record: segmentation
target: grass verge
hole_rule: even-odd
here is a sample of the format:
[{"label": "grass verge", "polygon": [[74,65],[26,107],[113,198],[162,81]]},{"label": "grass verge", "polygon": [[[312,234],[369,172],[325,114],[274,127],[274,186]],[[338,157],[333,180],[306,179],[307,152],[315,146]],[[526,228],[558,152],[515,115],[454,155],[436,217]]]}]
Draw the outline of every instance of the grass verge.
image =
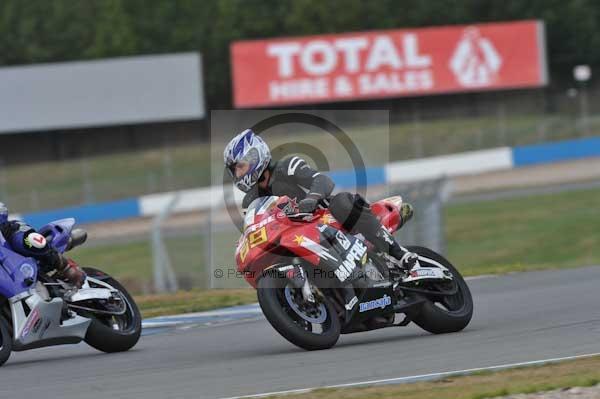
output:
[{"label": "grass verge", "polygon": [[600,264],[600,207],[600,189],[593,189],[517,198],[447,206],[446,211],[446,235],[448,246],[448,257],[464,275],[493,274],[544,269],[573,267]]},{"label": "grass verge", "polygon": [[179,292],[175,294],[135,296],[135,299],[141,311],[144,318],[173,314],[178,314],[196,312],[257,302],[255,289],[247,288],[242,289],[234,289],[202,291],[196,290]]},{"label": "grass verge", "polygon": [[316,390],[308,393],[286,396],[301,399],[322,399],[335,397],[337,399],[394,399],[398,398],[407,399],[477,399],[490,398],[521,393],[531,393],[578,386],[583,387],[592,386],[600,383],[600,356],[533,367],[524,367],[495,372],[484,372],[466,376],[447,378],[436,381],[362,388],[326,389]]}]

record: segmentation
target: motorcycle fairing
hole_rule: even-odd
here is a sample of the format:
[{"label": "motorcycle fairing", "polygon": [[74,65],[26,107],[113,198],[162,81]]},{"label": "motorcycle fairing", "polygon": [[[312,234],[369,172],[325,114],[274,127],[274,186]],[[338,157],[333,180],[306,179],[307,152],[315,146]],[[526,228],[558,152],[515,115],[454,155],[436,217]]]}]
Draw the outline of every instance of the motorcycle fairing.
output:
[{"label": "motorcycle fairing", "polygon": [[[35,285],[38,275],[38,264],[35,259],[22,256],[9,248],[3,236],[0,240],[0,294],[9,300],[13,329],[13,350],[18,351],[52,345],[76,343],[84,339],[91,319],[76,315],[61,321],[66,302],[61,298],[48,298],[40,295],[45,289],[40,283],[39,292]],[[60,252],[64,252],[69,243],[71,232],[76,219],[68,218],[51,222],[40,229],[39,233],[45,236],[49,244]]]},{"label": "motorcycle fairing", "polygon": [[27,291],[37,279],[38,267],[37,263],[35,259],[23,256],[13,251],[5,246],[0,246],[0,294],[6,298],[10,298]]},{"label": "motorcycle fairing", "polygon": [[[304,259],[314,266],[323,266],[331,270],[336,270],[346,255],[339,255],[339,250],[332,251],[322,240],[320,229],[330,228],[334,231],[343,231],[341,224],[332,216],[328,209],[318,209],[311,221],[301,221],[290,219],[280,206],[289,202],[288,196],[281,197],[269,197],[256,199],[249,207],[245,218],[244,231],[237,244],[235,254],[237,269],[244,277],[251,286],[256,287],[257,280],[263,270],[278,262],[278,252],[284,253],[284,249]],[[395,231],[399,225],[400,217],[397,206],[402,201],[400,197],[391,197],[372,204],[373,212],[389,231]],[[354,243],[355,238],[351,235],[344,234]]]},{"label": "motorcycle fairing", "polygon": [[51,222],[39,229],[39,233],[45,236],[49,244],[59,252],[64,253],[68,245],[72,230],[75,223],[75,218],[66,218]]},{"label": "motorcycle fairing", "polygon": [[[61,322],[61,318],[64,302],[61,298],[54,298],[46,300],[33,290],[29,292],[9,299],[12,317],[14,336],[13,350],[20,351],[52,345],[77,343],[84,339],[91,319],[76,315]],[[30,310],[26,314],[24,302]]]}]

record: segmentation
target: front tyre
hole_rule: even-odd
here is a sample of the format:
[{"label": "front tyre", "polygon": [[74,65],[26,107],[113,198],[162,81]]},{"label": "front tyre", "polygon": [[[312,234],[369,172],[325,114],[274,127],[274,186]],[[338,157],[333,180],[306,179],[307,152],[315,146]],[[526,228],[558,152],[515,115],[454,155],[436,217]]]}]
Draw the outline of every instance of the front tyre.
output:
[{"label": "front tyre", "polygon": [[412,317],[413,321],[422,328],[427,331],[436,334],[457,332],[463,330],[469,323],[472,317],[473,311],[473,302],[471,293],[464,279],[455,267],[441,255],[427,248],[421,247],[408,247],[409,250],[416,253],[421,256],[431,259],[439,263],[448,269],[452,275],[456,290],[454,295],[446,296],[426,295],[428,300],[426,301],[417,315]]},{"label": "front tyre", "polygon": [[318,350],[327,349],[335,345],[340,335],[341,328],[339,319],[333,306],[326,300],[314,304],[305,302],[300,289],[294,289],[286,278],[278,277],[267,274],[258,281],[257,292],[258,300],[264,315],[277,332],[294,345],[307,350]]},{"label": "front tyre", "polygon": [[12,349],[13,339],[11,334],[11,330],[7,321],[3,316],[0,316],[0,366],[4,364],[9,358],[11,354]]},{"label": "front tyre", "polygon": [[117,316],[111,315],[91,314],[87,314],[86,317],[90,317],[92,321],[87,331],[85,342],[96,349],[107,353],[127,351],[133,347],[138,341],[141,334],[142,326],[142,318],[138,308],[135,302],[124,287],[115,279],[101,271],[91,268],[83,268],[88,276],[93,277],[111,286],[120,292],[126,300],[126,310],[124,314]]}]

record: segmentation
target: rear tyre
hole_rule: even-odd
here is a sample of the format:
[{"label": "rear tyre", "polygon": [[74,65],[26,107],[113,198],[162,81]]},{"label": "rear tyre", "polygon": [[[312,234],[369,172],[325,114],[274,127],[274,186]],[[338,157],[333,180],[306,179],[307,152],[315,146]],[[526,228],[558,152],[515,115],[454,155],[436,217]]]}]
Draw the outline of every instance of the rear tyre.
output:
[{"label": "rear tyre", "polygon": [[278,333],[294,345],[307,350],[319,350],[331,348],[337,341],[340,335],[341,328],[338,316],[332,304],[326,300],[313,305],[304,301],[300,291],[289,286],[287,279],[267,274],[259,280],[257,288],[258,301],[265,316]]},{"label": "rear tyre", "polygon": [[127,309],[125,314],[118,316],[91,314],[85,316],[93,319],[88,329],[85,339],[86,343],[98,350],[109,353],[126,351],[132,348],[138,341],[141,334],[142,326],[141,327],[142,317],[136,304],[125,288],[115,279],[96,269],[90,268],[84,268],[86,274],[99,279],[120,291],[126,299],[126,303]]},{"label": "rear tyre", "polygon": [[3,316],[0,316],[0,366],[4,364],[9,358],[11,354],[13,341],[8,322]]},{"label": "rear tyre", "polygon": [[455,267],[441,255],[427,248],[414,246],[407,248],[411,251],[435,261],[448,268],[452,275],[457,288],[456,294],[449,296],[428,296],[419,313],[411,318],[415,323],[425,330],[432,333],[437,334],[457,332],[463,330],[469,323],[472,317],[473,311],[473,302],[471,293],[464,279]]}]

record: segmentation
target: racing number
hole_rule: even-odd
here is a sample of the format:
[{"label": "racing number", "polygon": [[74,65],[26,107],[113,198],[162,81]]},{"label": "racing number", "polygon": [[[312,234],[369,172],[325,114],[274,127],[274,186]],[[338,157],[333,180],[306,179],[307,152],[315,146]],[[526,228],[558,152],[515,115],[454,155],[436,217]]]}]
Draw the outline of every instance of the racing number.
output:
[{"label": "racing number", "polygon": [[239,254],[242,261],[244,261],[250,249],[255,247],[267,241],[267,236],[266,227],[262,227],[262,228],[247,235],[249,236],[245,239],[242,247]]},{"label": "racing number", "polygon": [[267,236],[266,227],[263,226],[262,228],[249,234],[248,236],[248,240],[250,244],[250,248],[253,248],[267,241]]},{"label": "racing number", "polygon": [[249,245],[247,240],[244,240],[244,242],[242,247],[240,250],[239,255],[242,262],[244,261],[249,251]]}]

